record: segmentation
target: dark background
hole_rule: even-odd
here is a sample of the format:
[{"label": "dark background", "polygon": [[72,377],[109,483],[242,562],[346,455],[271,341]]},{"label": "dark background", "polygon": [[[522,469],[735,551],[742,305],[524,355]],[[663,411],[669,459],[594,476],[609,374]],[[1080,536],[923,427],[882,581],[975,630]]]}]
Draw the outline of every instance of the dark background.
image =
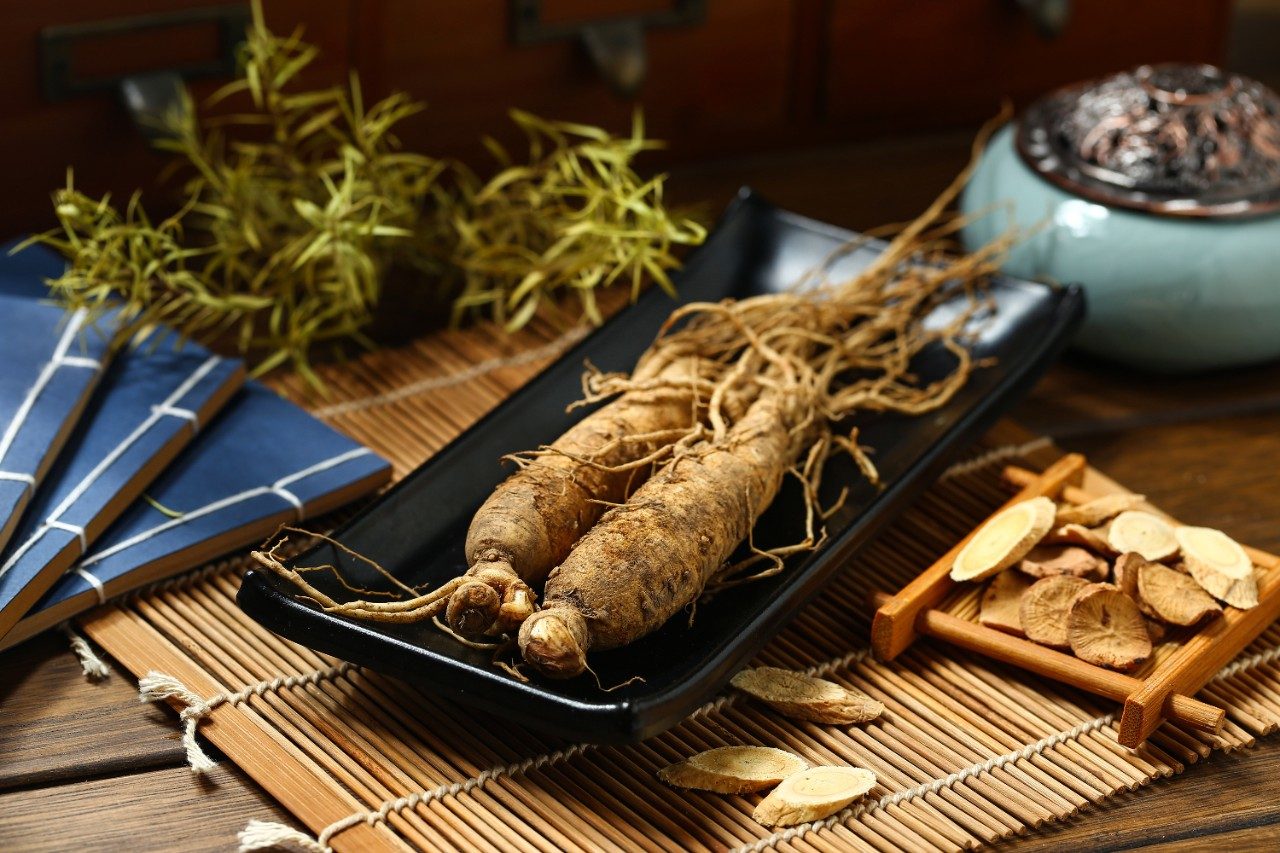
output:
[{"label": "dark background", "polygon": [[[787,156],[794,168],[820,170],[843,164],[842,179],[823,188],[823,199],[788,191],[787,182],[774,179],[765,191],[784,204],[858,228],[908,216],[963,163],[964,142],[980,120],[995,113],[1005,96],[1021,104],[1049,88],[1146,62],[1178,60],[1212,61],[1275,82],[1280,75],[1280,4],[1274,0],[1072,0],[1070,18],[1060,35],[1044,37],[1017,0],[707,0],[693,23],[651,27],[644,34],[649,73],[635,100],[612,92],[575,35],[520,45],[514,35],[515,3],[504,0],[264,0],[268,23],[280,34],[299,26],[324,51],[304,82],[317,85],[341,81],[355,68],[370,99],[400,88],[429,103],[426,111],[402,126],[403,145],[436,156],[456,156],[487,165],[476,140],[484,133],[515,143],[505,112],[518,106],[551,118],[591,122],[624,133],[635,102],[643,104],[650,133],[671,143],[667,150],[649,156],[647,166],[675,170],[670,190],[677,201],[705,200],[714,208],[726,173],[771,182],[770,157]],[[0,237],[51,225],[49,192],[63,183],[70,165],[82,190],[124,197],[140,186],[151,209],[165,208],[155,177],[166,161],[148,149],[111,87],[54,101],[45,95],[49,72],[42,69],[42,34],[51,28],[210,8],[211,0],[60,0],[54,4],[6,1],[0,38],[0,152],[6,166]],[[69,72],[76,81],[97,81],[209,59],[218,54],[218,29],[207,21],[87,37],[68,48]],[[678,0],[542,0],[535,14],[543,31],[616,17],[669,11]],[[914,190],[877,185],[884,161],[918,157],[927,176]],[[214,90],[226,77],[195,81],[198,94]]]}]

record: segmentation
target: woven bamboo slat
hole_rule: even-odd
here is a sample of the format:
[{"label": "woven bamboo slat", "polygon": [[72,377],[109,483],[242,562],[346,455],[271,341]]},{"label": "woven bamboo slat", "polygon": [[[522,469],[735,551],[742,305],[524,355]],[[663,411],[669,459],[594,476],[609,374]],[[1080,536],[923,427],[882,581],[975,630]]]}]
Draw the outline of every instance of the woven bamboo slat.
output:
[{"label": "woven bamboo slat", "polygon": [[[315,835],[348,819],[323,839],[334,850],[758,850],[777,846],[798,851],[928,849],[957,850],[1015,835],[1182,770],[1215,749],[1239,749],[1280,726],[1280,628],[1269,628],[1197,696],[1227,710],[1227,722],[1215,736],[1167,722],[1137,751],[1117,744],[1118,713],[1104,700],[925,638],[887,664],[869,655],[870,591],[902,588],[1008,498],[999,473],[1010,462],[1041,471],[1063,455],[1046,442],[1007,425],[997,428],[967,462],[956,466],[872,544],[759,656],[758,663],[810,670],[883,701],[887,712],[870,726],[846,728],[795,722],[731,693],[718,697],[671,731],[637,745],[598,747],[563,742],[456,705],[418,688],[329,658],[275,636],[244,616],[233,601],[244,560],[232,560],[185,580],[101,609],[83,619],[84,630],[133,673],[162,670],[214,705],[199,721],[199,734],[241,766]],[[277,387],[392,460],[400,477],[500,400],[578,336],[536,326],[511,341],[482,328],[440,332],[402,348],[383,350],[322,371],[334,392],[324,401],[307,401],[304,387],[286,378]],[[815,763],[854,764],[874,770],[880,782],[868,798],[825,822],[777,831],[755,824],[750,815],[759,795],[729,797],[668,789],[654,775],[659,768],[698,750],[743,742],[784,747]]]}]

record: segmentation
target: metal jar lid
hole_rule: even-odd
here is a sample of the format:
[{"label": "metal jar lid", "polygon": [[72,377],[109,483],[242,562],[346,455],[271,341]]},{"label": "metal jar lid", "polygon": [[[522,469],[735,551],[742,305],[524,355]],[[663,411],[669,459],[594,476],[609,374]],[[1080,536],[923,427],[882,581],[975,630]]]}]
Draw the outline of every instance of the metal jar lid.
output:
[{"label": "metal jar lid", "polygon": [[1257,81],[1207,65],[1167,64],[1148,66],[1059,90],[1032,104],[1021,118],[1015,143],[1021,156],[1034,171],[1070,192],[1100,203],[1165,215],[1191,217],[1249,217],[1280,210],[1280,96]]}]

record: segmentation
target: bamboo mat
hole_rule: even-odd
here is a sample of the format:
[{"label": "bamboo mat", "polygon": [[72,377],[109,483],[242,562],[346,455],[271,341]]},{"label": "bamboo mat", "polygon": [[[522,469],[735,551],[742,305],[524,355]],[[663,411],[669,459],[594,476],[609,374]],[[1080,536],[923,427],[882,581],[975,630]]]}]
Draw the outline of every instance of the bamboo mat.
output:
[{"label": "bamboo mat", "polygon": [[[233,602],[244,560],[235,557],[170,586],[97,610],[82,621],[87,634],[138,676],[154,669],[170,675],[192,694],[174,704],[201,736],[238,764],[332,849],[541,850],[959,849],[1015,835],[1181,770],[1213,750],[1242,748],[1280,725],[1280,629],[1273,627],[1200,695],[1229,709],[1226,728],[1214,738],[1166,724],[1141,750],[1129,751],[1116,743],[1115,705],[926,640],[888,666],[867,655],[868,613],[862,602],[869,588],[896,590],[1008,497],[997,476],[1009,461],[1041,469],[1060,452],[1006,424],[945,475],[759,656],[758,663],[809,670],[870,694],[886,705],[884,717],[865,727],[844,728],[793,722],[729,693],[717,698],[674,729],[639,745],[598,747],[570,743],[517,727],[278,638],[243,615]],[[438,333],[410,345],[324,369],[333,395],[310,407],[332,424],[391,459],[400,477],[497,402],[580,335],[534,327],[511,341],[484,327]],[[874,769],[880,784],[864,802],[821,823],[773,832],[750,819],[756,797],[728,797],[669,789],[655,779],[656,769],[701,749],[730,744],[764,744],[790,749],[813,763],[852,764]],[[284,379],[276,387],[302,401],[303,386]]]}]

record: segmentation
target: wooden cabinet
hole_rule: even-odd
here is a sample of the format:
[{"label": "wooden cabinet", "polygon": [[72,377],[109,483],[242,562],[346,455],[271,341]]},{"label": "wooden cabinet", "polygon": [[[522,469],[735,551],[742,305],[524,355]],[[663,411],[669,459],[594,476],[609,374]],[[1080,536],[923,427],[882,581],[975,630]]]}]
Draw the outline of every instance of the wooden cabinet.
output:
[{"label": "wooden cabinet", "polygon": [[[311,81],[340,83],[354,67],[371,96],[403,88],[429,105],[400,132],[405,146],[441,156],[483,157],[478,141],[484,133],[519,146],[519,138],[505,118],[508,108],[521,107],[548,117],[590,122],[623,132],[637,103],[644,107],[649,132],[670,143],[650,164],[841,141],[860,136],[969,124],[994,112],[1005,94],[1023,101],[1052,86],[1144,62],[1171,59],[1220,60],[1229,21],[1230,0],[1182,0],[1175,6],[1155,0],[1073,0],[1071,20],[1056,39],[1039,36],[1016,0],[391,0],[264,0],[268,22],[280,33],[299,27],[323,50]],[[164,161],[149,150],[110,89],[51,102],[42,88],[40,36],[50,28],[216,6],[220,0],[63,0],[57,3],[9,3],[0,37],[0,152],[7,166],[6,199],[0,210],[0,237],[49,224],[48,196],[74,165],[78,184],[90,192],[125,196],[142,186],[153,208],[164,207],[154,180]],[[76,73],[98,77],[155,69],[206,57],[218,49],[210,28],[196,24],[95,37],[76,45]],[[606,83],[577,34],[579,25],[638,15],[659,19],[642,34],[648,73],[634,98],[620,95]],[[517,15],[531,16],[543,29],[542,38],[518,38]],[[194,87],[207,94],[220,80],[205,80]]]},{"label": "wooden cabinet", "polygon": [[1060,34],[1049,37],[1039,34],[1028,13],[1012,0],[832,0],[829,29],[826,116],[831,122],[852,130],[914,130],[973,121],[995,113],[1003,96],[1021,104],[1052,88],[1148,62],[1183,61],[1219,62],[1226,44],[1230,4],[1213,0],[1186,0],[1172,5],[1164,0],[1071,0],[1069,16]]}]

